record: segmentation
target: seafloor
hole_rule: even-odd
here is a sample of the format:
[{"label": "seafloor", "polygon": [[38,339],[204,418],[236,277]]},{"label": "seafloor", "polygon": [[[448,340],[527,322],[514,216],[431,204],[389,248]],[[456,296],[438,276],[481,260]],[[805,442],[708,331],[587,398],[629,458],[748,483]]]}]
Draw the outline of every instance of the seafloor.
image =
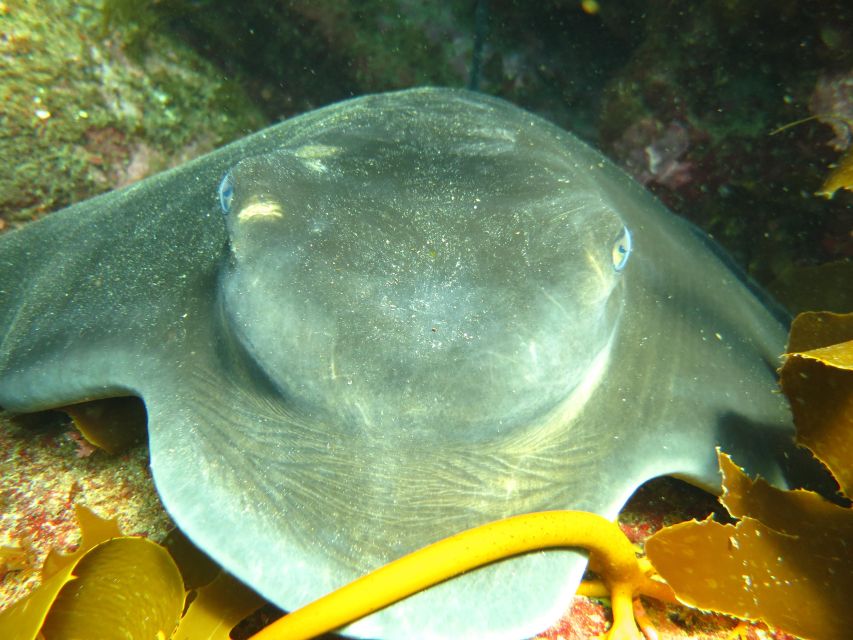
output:
[{"label": "seafloor", "polygon": [[[160,542],[172,525],[155,492],[147,464],[147,446],[139,445],[120,455],[111,455],[86,443],[64,414],[55,413],[24,420],[1,419],[0,426],[0,459],[4,460],[2,490],[0,494],[0,546],[21,546],[26,552],[22,563],[0,569],[0,609],[25,596],[39,584],[39,568],[50,549],[71,551],[80,538],[74,514],[74,504],[85,505],[104,518],[117,518],[123,533],[143,535]],[[639,545],[661,527],[686,520],[723,512],[713,496],[675,480],[659,479],[641,487],[620,515],[620,525],[629,538]],[[738,628],[738,621],[716,614],[706,614],[684,607],[643,599],[644,610],[661,639],[706,640],[729,639],[736,628],[743,640],[789,640],[794,636],[769,629],[764,624],[746,624]],[[589,640],[606,631],[610,618],[607,602],[576,596],[567,606],[563,620],[537,637],[550,640]],[[275,609],[267,609],[258,615],[265,619],[275,616]],[[249,621],[245,628],[256,628],[257,621]]]}]

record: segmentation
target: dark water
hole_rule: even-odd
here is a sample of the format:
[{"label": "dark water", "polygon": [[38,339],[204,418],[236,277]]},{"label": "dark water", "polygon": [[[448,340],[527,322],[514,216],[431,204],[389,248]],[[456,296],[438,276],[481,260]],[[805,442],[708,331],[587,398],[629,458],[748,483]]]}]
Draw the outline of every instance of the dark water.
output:
[{"label": "dark water", "polygon": [[[469,86],[507,99],[566,127],[612,157],[674,209],[713,235],[752,276],[784,297],[789,295],[777,285],[797,269],[848,260],[853,254],[853,193],[840,191],[830,200],[814,195],[849,144],[849,125],[853,116],[853,8],[842,2],[755,1],[751,2],[575,1],[450,0],[446,2],[302,0],[283,2],[176,0],[153,3],[89,0],[74,5],[48,0],[36,7],[3,4],[7,65],[10,71],[0,83],[8,106],[2,120],[8,135],[0,143],[0,219],[9,227],[114,186],[120,186],[283,118],[348,97],[419,85]],[[837,286],[812,303],[825,307],[846,305]],[[818,272],[806,289],[833,280]],[[771,132],[805,118],[811,120]]]},{"label": "dark water", "polygon": [[[853,9],[844,3],[762,2],[600,2],[555,1],[534,3],[493,0],[429,3],[400,0],[396,2],[341,3],[337,2],[242,3],[216,2],[186,4],[161,18],[172,34],[188,42],[242,84],[271,119],[350,96],[422,84],[469,85],[473,66],[479,90],[504,97],[559,123],[616,158],[669,205],[713,234],[759,279],[771,283],[789,264],[817,264],[853,256],[851,196],[841,192],[831,202],[814,196],[847,140],[837,134],[853,116]],[[778,127],[812,115],[824,117],[769,135]]]}]

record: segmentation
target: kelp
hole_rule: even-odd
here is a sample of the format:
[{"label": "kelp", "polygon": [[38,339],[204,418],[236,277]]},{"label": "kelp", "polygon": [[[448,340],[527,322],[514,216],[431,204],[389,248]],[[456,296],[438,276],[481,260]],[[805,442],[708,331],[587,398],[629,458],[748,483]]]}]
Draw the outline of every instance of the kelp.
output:
[{"label": "kelp", "polygon": [[184,605],[184,593],[181,578],[176,566],[164,548],[149,540],[141,537],[117,537],[102,543],[87,552],[73,566],[72,575],[74,579],[64,585],[51,605],[40,632],[46,640],[65,640],[71,638],[97,638],[101,640],[123,640],[127,638],[169,638],[178,622]]},{"label": "kelp", "polygon": [[815,194],[831,199],[839,189],[853,191],[853,150],[848,150],[839,160],[827,177],[821,187]]},{"label": "kelp", "polygon": [[[167,549],[141,537],[122,536],[114,520],[103,520],[84,507],[76,507],[82,534],[81,546],[72,554],[51,553],[43,566],[43,583],[37,590],[0,614],[0,636],[23,640],[97,637],[102,640],[161,638],[175,640],[227,640],[233,627],[265,603],[262,598],[238,581],[222,572],[206,585],[184,592],[184,584],[196,584],[201,576],[209,575],[210,561],[182,540],[169,543],[184,571],[184,577]],[[607,636],[613,640],[640,640],[641,635],[635,624],[631,601],[639,594],[672,599],[667,587],[649,574],[649,567],[638,563],[633,546],[616,524],[592,513],[559,511],[521,515],[492,523],[458,534],[397,560],[271,625],[253,637],[264,640],[309,638],[352,621],[429,586],[497,559],[541,548],[575,546],[591,550],[591,566],[603,578],[613,602],[614,622]],[[186,598],[193,598],[183,618],[181,614]]]},{"label": "kelp", "polygon": [[186,614],[181,621],[171,640],[228,640],[232,629],[240,622],[264,604],[264,600],[250,589],[230,575],[221,572],[212,582],[200,588],[195,599],[190,606]]},{"label": "kelp", "polygon": [[823,312],[802,314],[793,323],[789,345],[789,354],[781,372],[781,387],[789,399],[797,428],[797,441],[811,450],[831,471],[840,484],[842,492],[849,497],[853,497],[853,314],[843,315]]},{"label": "kelp", "polygon": [[514,516],[469,529],[404,556],[358,579],[275,622],[255,636],[252,640],[306,640],[354,621],[424,589],[481,566],[523,553],[555,547],[573,547],[589,550],[591,568],[601,577],[612,603],[613,624],[605,636],[608,640],[641,640],[642,636],[636,624],[632,601],[641,594],[670,600],[671,594],[667,586],[657,580],[637,558],[632,544],[616,524],[596,514],[576,511],[544,511]]},{"label": "kelp", "polygon": [[[233,627],[263,604],[263,599],[226,574],[211,575],[212,562],[186,543],[171,541],[168,548],[176,552],[178,563],[166,547],[142,537],[122,535],[115,520],[102,519],[86,508],[77,505],[76,514],[81,531],[81,543],[75,552],[68,554],[51,551],[42,568],[42,584],[28,596],[0,612],[0,637],[21,640],[65,640],[69,638],[96,638],[103,640],[149,639],[154,638],[179,640],[227,640]],[[184,603],[190,596],[193,600],[184,615]],[[185,582],[195,585],[189,591],[185,591]],[[198,580],[208,583],[199,587]],[[187,578],[182,576],[179,563]]]},{"label": "kelp", "polygon": [[[735,525],[695,520],[663,529],[646,541],[645,550],[651,562],[672,588],[680,601],[691,606],[753,620],[759,620],[812,640],[833,640],[847,636],[853,625],[853,611],[848,604],[853,588],[853,509],[832,503],[812,491],[784,491],[770,486],[763,479],[750,480],[728,456],[719,454],[724,489],[721,502],[738,521]],[[853,315],[810,313],[799,316],[793,324],[787,357],[781,372],[782,387],[790,401],[800,443],[810,448],[839,482],[843,495],[850,497],[853,483]]]},{"label": "kelp", "polygon": [[762,480],[752,481],[726,455],[720,454],[725,494],[721,501],[739,521],[733,525],[706,520],[682,523],[662,530],[646,541],[645,550],[655,568],[668,582],[681,602],[690,606],[766,623],[806,638],[833,640],[844,637],[853,620],[848,601],[853,589],[853,550],[848,546],[853,537],[853,511],[834,505],[811,491],[779,491]]},{"label": "kelp", "polygon": [[27,566],[27,551],[24,547],[18,546],[0,546],[0,578],[9,572],[21,570]]},{"label": "kelp", "polygon": [[[630,599],[640,594],[667,599],[671,587],[679,601],[692,607],[764,622],[791,633],[816,640],[843,638],[853,624],[853,611],[846,602],[853,590],[853,511],[806,490],[784,491],[747,477],[729,456],[718,453],[723,480],[722,504],[737,522],[691,521],[664,528],[646,541],[646,554],[669,588],[653,578],[647,569],[630,568],[630,581],[611,580],[621,624],[611,629],[612,637],[638,637],[629,612]],[[122,536],[114,521],[102,520],[84,508],[76,508],[83,540],[74,554],[51,553],[43,565],[43,584],[28,597],[0,613],[0,636],[22,638],[99,637],[112,639],[111,628],[130,638],[162,637],[177,640],[226,640],[235,625],[264,603],[262,599],[236,580],[218,572],[216,566],[177,532],[160,546],[143,538]],[[799,316],[793,324],[787,357],[781,372],[781,384],[791,403],[800,443],[811,448],[839,482],[842,498],[853,491],[853,316],[813,312]],[[333,626],[343,624],[404,596],[399,578],[385,566],[383,601],[376,601],[378,579],[372,574],[344,588],[351,610],[345,616],[334,599],[326,600],[320,618],[336,613]],[[416,570],[404,567],[402,575],[413,576],[419,589],[477,564],[474,559],[455,552],[436,555],[428,548],[414,553]],[[484,537],[463,542],[489,561],[501,558],[500,543]],[[255,637],[279,638],[293,630],[302,614],[287,616]],[[610,569],[602,548],[591,557],[606,582]],[[533,527],[548,532],[553,543],[557,523]],[[628,545],[619,556],[631,566],[633,551]],[[488,524],[476,535],[513,524]],[[8,548],[3,557],[13,559],[23,549]],[[592,537],[603,541],[605,529],[595,526]],[[503,531],[517,542],[519,529]],[[424,576],[424,566],[435,575],[433,581]],[[579,544],[564,536],[560,545]],[[184,598],[192,602],[182,617]],[[451,567],[450,573],[439,570],[442,562]],[[491,544],[494,552],[482,552]]]},{"label": "kelp", "polygon": [[129,396],[127,397],[108,398],[62,407],[60,410],[69,415],[75,425],[87,442],[114,455],[145,439],[147,418],[144,403],[138,398]]},{"label": "kelp", "polygon": [[77,550],[69,555],[51,551],[42,568],[42,584],[26,598],[0,612],[0,636],[22,640],[61,640],[72,638],[96,637],[103,640],[134,638],[170,637],[182,612],[184,600],[181,578],[176,566],[164,548],[144,538],[122,536],[115,521],[102,519],[84,507],[76,506],[76,513],[81,532],[81,542]]}]

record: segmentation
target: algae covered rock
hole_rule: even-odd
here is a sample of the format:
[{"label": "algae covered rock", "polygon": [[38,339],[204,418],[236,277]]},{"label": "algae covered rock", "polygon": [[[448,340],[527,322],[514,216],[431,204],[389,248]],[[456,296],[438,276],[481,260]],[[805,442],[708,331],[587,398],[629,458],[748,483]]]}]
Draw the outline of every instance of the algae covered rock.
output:
[{"label": "algae covered rock", "polygon": [[[105,19],[101,2],[90,0],[73,3],[51,0],[35,3],[18,0],[0,4],[0,23],[5,34],[0,47],[5,63],[0,81],[0,99],[5,106],[0,117],[4,131],[0,146],[0,227],[16,226],[45,213],[106,190],[122,186],[211,149],[262,125],[262,119],[237,87],[190,49],[153,30],[140,37],[135,24]],[[126,45],[131,35],[136,35],[132,55]]]}]

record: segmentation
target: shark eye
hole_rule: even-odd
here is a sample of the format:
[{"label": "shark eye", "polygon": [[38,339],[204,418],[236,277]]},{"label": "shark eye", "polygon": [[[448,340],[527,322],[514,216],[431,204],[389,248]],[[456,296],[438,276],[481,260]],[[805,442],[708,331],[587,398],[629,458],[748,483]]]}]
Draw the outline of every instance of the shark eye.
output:
[{"label": "shark eye", "polygon": [[234,194],[233,181],[230,170],[221,180],[218,190],[219,199],[222,210],[226,214],[230,212]]},{"label": "shark eye", "polygon": [[613,245],[612,252],[613,267],[618,272],[623,270],[627,262],[632,249],[632,238],[628,228],[623,228],[617,237]]}]

